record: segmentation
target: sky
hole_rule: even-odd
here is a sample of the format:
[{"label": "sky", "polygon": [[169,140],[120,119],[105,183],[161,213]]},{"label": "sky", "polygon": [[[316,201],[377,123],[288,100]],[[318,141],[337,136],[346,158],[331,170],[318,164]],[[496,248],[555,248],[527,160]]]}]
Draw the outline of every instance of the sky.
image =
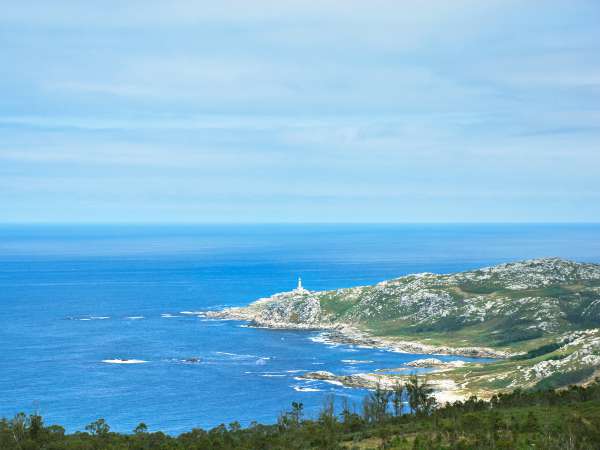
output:
[{"label": "sky", "polygon": [[600,7],[600,1],[342,0],[136,1],[109,0],[101,2],[23,0],[3,3],[0,24],[0,223],[118,223],[377,222],[600,222]]}]

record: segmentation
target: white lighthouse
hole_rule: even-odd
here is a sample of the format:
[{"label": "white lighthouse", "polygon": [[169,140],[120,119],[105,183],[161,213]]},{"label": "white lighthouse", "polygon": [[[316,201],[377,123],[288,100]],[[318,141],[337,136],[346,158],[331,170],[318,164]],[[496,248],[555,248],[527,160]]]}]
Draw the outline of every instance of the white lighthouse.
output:
[{"label": "white lighthouse", "polygon": [[302,282],[301,277],[298,277],[298,281],[296,289],[293,291],[300,293],[305,293],[309,291],[307,290],[302,286]]}]

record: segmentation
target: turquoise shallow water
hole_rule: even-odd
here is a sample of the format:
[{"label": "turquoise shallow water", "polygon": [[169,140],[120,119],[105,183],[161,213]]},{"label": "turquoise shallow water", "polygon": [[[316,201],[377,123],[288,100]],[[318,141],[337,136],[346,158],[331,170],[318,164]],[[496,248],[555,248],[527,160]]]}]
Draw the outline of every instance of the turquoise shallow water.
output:
[{"label": "turquoise shallow water", "polygon": [[[348,374],[380,367],[395,367],[423,355],[407,355],[371,349],[323,345],[315,332],[251,329],[231,321],[209,321],[183,312],[245,304],[257,298],[293,288],[300,274],[307,288],[317,290],[368,284],[414,272],[452,272],[518,259],[547,256],[557,256],[600,263],[600,225],[271,225],[267,226],[0,226],[0,344],[0,415],[10,416],[19,411],[38,411],[52,423],[62,423],[71,432],[102,416],[117,431],[129,431],[142,420],[152,429],[176,433],[198,426],[208,427],[237,420],[246,425],[251,421],[272,422],[293,401],[303,401],[309,414],[316,414],[327,394],[359,404],[365,392],[319,382],[305,382],[295,379],[299,371],[324,370]],[[102,362],[114,358],[141,359],[147,363],[126,365]],[[199,363],[187,364],[181,360],[198,357]]]}]

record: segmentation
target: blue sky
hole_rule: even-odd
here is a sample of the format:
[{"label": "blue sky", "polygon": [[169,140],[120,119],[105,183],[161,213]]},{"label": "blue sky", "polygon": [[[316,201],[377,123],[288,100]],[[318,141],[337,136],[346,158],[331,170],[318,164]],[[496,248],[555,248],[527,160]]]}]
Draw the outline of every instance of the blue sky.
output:
[{"label": "blue sky", "polygon": [[0,222],[439,222],[600,221],[600,1],[390,1],[320,0],[187,2],[181,1],[24,1],[4,3],[0,18]]}]

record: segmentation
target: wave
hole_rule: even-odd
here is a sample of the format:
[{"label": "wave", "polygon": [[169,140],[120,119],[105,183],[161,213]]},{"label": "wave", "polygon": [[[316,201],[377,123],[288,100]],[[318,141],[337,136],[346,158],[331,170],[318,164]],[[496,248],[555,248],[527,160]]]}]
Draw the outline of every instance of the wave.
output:
[{"label": "wave", "polygon": [[291,386],[295,391],[300,392],[322,392],[322,390],[320,389],[310,387],[294,385],[292,386]]},{"label": "wave", "polygon": [[280,374],[283,372],[273,371],[246,371],[243,373],[248,374]]},{"label": "wave", "polygon": [[257,355],[247,354],[240,354],[229,352],[216,351],[218,352],[212,352],[215,354],[233,360],[250,360],[254,359],[255,365],[265,365],[272,357],[266,357]]},{"label": "wave", "polygon": [[328,334],[324,333],[323,333],[318,334],[318,335],[310,337],[309,340],[316,343],[325,344],[334,344],[330,338],[329,340]]},{"label": "wave", "polygon": [[303,382],[304,384],[309,383],[326,383],[345,388],[349,389],[353,389],[351,388],[346,386],[342,383],[340,381],[334,380],[324,380],[310,379],[298,377],[293,377],[294,380]]},{"label": "wave", "polygon": [[283,374],[278,374],[264,373],[266,374],[261,374],[262,377],[269,377],[267,378],[274,377],[284,377],[287,375]]},{"label": "wave", "polygon": [[111,318],[108,316],[84,316],[82,317],[69,317],[66,319],[70,320],[83,321],[102,320],[106,320]]},{"label": "wave", "polygon": [[202,311],[180,311],[180,314],[185,315],[189,315],[200,316],[204,314],[204,312]]},{"label": "wave", "polygon": [[229,352],[228,352],[217,351],[213,353],[223,356],[226,356],[231,357],[237,359],[257,358],[261,358],[257,355],[247,354],[240,354]]},{"label": "wave", "polygon": [[358,364],[367,364],[375,362],[371,360],[355,360],[349,359],[347,360],[341,360],[341,362],[348,364],[353,364],[351,365]]},{"label": "wave", "polygon": [[179,315],[175,315],[168,313],[164,313],[160,315],[162,316],[160,317],[165,318],[172,318],[183,317]]},{"label": "wave", "polygon": [[129,316],[127,317],[126,318],[126,319],[131,320],[140,320],[146,318],[143,316]]},{"label": "wave", "polygon": [[107,360],[102,360],[103,363],[112,364],[139,364],[146,363],[149,361],[137,359],[105,359]]},{"label": "wave", "polygon": [[256,358],[260,359],[269,360],[272,358],[270,357],[262,356],[251,354],[239,354],[231,352],[217,351],[213,353],[218,355],[225,356],[226,356],[238,359]]}]

